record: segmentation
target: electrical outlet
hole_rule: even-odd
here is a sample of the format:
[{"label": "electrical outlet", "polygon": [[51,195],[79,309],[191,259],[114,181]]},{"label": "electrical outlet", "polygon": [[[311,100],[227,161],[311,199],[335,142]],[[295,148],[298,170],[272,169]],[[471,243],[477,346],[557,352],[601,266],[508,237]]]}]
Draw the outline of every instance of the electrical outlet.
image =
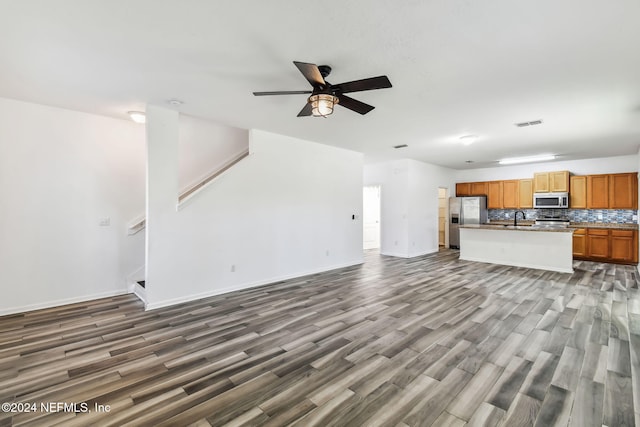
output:
[{"label": "electrical outlet", "polygon": [[110,226],[110,218],[108,217],[104,217],[99,219],[99,226]]}]

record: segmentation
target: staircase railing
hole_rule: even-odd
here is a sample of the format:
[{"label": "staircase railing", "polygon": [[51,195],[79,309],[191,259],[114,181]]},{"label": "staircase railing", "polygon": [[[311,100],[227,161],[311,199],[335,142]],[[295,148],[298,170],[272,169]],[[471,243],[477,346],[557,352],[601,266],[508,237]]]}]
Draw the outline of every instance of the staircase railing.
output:
[{"label": "staircase railing", "polygon": [[[178,195],[178,203],[182,203],[194,195],[225,172],[245,158],[249,156],[249,149],[246,149],[228,161],[224,165],[207,176],[194,185],[189,187]],[[128,235],[133,235],[144,229],[146,226],[146,218],[144,217],[139,218],[128,225]]]}]

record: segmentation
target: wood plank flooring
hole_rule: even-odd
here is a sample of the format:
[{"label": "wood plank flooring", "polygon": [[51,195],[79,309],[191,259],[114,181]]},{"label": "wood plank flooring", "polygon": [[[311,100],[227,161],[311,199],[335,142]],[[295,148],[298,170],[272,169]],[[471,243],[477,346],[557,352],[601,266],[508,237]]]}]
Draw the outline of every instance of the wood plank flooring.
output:
[{"label": "wood plank flooring", "polygon": [[[640,296],[638,270],[631,266],[576,261],[574,275],[461,261],[456,251],[442,250],[436,254],[410,259],[391,258],[367,251],[365,264],[147,312],[134,296],[122,296],[0,318],[0,402],[37,404],[36,411],[0,412],[0,426],[85,425],[304,426],[631,426],[640,420]],[[78,413],[63,406],[76,402]],[[109,406],[109,412],[95,410],[96,405]],[[48,411],[39,405],[54,402]]]}]

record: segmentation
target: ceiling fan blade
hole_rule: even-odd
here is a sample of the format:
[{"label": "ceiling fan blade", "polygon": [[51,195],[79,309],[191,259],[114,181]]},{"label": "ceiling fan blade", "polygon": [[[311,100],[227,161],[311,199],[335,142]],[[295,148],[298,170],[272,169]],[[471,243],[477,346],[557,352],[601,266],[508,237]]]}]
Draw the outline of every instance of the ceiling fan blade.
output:
[{"label": "ceiling fan blade", "polygon": [[337,105],[339,105],[349,109],[363,115],[366,114],[375,108],[375,107],[362,102],[344,95],[338,95],[339,101]]},{"label": "ceiling fan blade", "polygon": [[259,96],[278,95],[285,95],[306,94],[310,94],[313,92],[311,91],[267,91],[265,92],[253,92],[254,97],[255,96]]},{"label": "ceiling fan blade", "polygon": [[311,103],[307,102],[304,108],[298,113],[297,117],[309,116],[312,115],[312,107]]},{"label": "ceiling fan blade", "polygon": [[326,83],[317,65],[315,64],[293,61],[296,66],[313,87],[322,86],[326,86]]},{"label": "ceiling fan blade", "polygon": [[388,88],[392,87],[391,83],[387,77],[388,76],[380,76],[364,79],[332,85],[332,90],[342,93],[349,93],[353,92],[379,89]]}]

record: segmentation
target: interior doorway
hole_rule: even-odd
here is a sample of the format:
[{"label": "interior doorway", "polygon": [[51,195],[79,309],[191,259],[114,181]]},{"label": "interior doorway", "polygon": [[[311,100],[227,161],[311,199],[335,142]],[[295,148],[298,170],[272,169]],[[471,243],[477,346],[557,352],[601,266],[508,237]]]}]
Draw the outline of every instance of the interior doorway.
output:
[{"label": "interior doorway", "polygon": [[365,186],[363,189],[363,249],[380,249],[380,218],[381,210],[380,206],[381,196],[381,188],[378,184],[377,186]]},{"label": "interior doorway", "polygon": [[438,241],[439,247],[445,247],[446,245],[447,214],[447,188],[439,188],[438,191]]}]

